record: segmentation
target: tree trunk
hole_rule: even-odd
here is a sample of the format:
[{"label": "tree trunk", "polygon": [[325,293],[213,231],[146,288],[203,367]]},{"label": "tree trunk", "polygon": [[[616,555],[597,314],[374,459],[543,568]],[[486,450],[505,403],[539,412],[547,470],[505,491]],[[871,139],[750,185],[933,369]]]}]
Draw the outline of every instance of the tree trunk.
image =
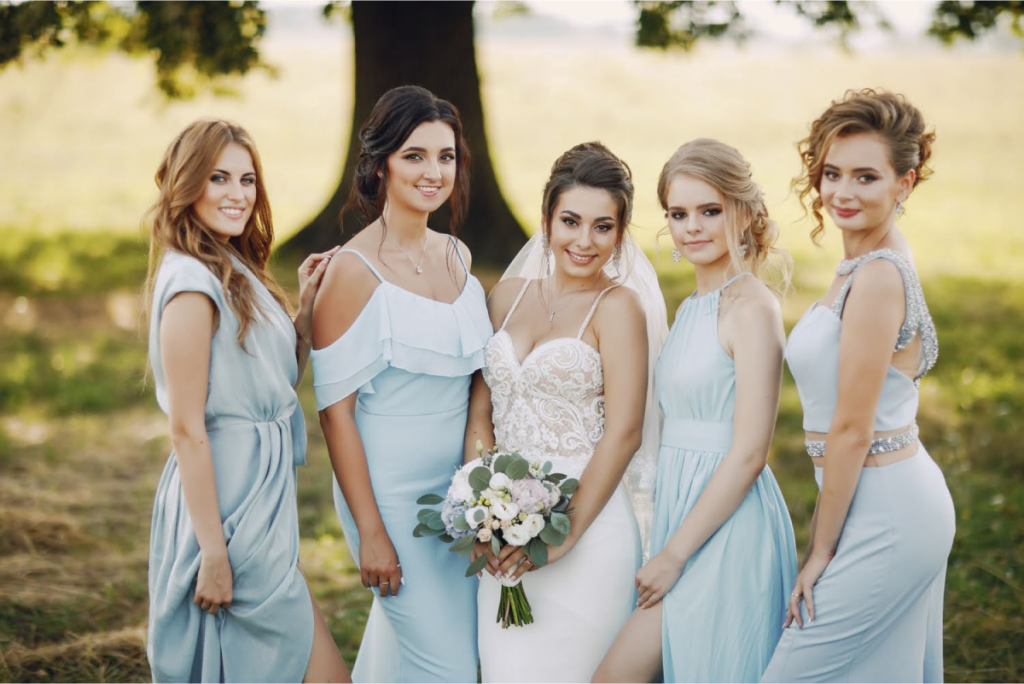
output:
[{"label": "tree trunk", "polygon": [[[348,195],[359,150],[358,132],[379,96],[393,87],[410,84],[420,85],[451,102],[459,109],[472,159],[472,169],[469,213],[460,235],[473,252],[475,261],[495,265],[507,264],[525,241],[525,235],[510,211],[497,184],[488,149],[475,55],[472,2],[352,2],[351,7],[355,44],[355,99],[351,134],[341,183],[322,212],[286,244],[285,250],[299,252],[320,251],[339,243],[339,213]],[[362,228],[357,213],[349,211],[344,217],[342,242]],[[437,230],[448,231],[447,205],[431,216],[430,225]]]}]

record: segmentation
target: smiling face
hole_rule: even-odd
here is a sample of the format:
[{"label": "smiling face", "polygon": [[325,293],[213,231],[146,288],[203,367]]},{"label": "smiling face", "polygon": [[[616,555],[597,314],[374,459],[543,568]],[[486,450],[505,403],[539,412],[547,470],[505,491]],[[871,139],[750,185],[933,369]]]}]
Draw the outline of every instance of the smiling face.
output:
[{"label": "smiling face", "polygon": [[392,206],[423,213],[434,212],[451,196],[457,174],[455,133],[451,127],[442,121],[421,123],[397,151],[387,157],[387,200]]},{"label": "smiling face", "polygon": [[251,216],[257,197],[257,180],[251,156],[246,148],[236,143],[229,143],[224,149],[208,179],[203,195],[193,204],[193,208],[200,221],[223,241],[242,235]]},{"label": "smiling face", "polygon": [[586,279],[597,275],[612,256],[623,229],[618,219],[620,208],[612,195],[606,190],[580,186],[575,186],[563,191],[545,228],[548,234],[556,271],[560,271],[574,278]]},{"label": "smiling face", "polygon": [[905,201],[914,184],[915,171],[911,170],[902,176],[898,176],[891,161],[889,148],[885,140],[875,133],[858,133],[836,138],[831,144],[825,157],[819,189],[823,207],[838,228],[844,231],[869,231],[894,219],[897,200]]},{"label": "smiling face", "polygon": [[686,260],[692,264],[704,266],[728,262],[730,258],[726,232],[727,228],[725,209],[720,194],[712,185],[693,176],[680,174],[673,178],[669,184],[666,198],[668,225],[674,244]]}]

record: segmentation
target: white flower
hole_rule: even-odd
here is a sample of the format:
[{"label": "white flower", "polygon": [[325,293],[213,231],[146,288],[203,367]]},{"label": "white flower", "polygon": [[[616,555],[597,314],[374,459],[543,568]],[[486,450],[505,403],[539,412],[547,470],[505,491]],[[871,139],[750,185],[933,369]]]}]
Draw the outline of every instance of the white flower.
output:
[{"label": "white flower", "polygon": [[511,520],[519,514],[519,505],[513,502],[506,502],[502,500],[492,500],[490,508],[491,513],[499,520]]},{"label": "white flower", "polygon": [[545,522],[542,516],[538,514],[529,514],[526,518],[522,525],[527,531],[531,538],[537,537],[544,528],[545,526]]},{"label": "white flower", "polygon": [[543,479],[545,475],[543,472],[543,464],[540,460],[536,460],[531,462],[529,466],[529,473],[535,478],[539,479]]},{"label": "white flower", "polygon": [[473,487],[469,484],[467,469],[463,468],[455,473],[446,497],[453,501],[465,503],[471,502],[474,497]]},{"label": "white flower", "polygon": [[490,479],[489,484],[490,489],[495,490],[502,489],[507,490],[510,488],[512,481],[508,476],[502,473],[494,473]]},{"label": "white flower", "polygon": [[510,526],[506,529],[503,534],[505,541],[512,546],[523,546],[529,542],[531,537],[524,524]]},{"label": "white flower", "polygon": [[501,528],[501,523],[503,522],[497,519],[492,519],[490,522],[490,528],[493,530],[497,530]]},{"label": "white flower", "polygon": [[500,523],[499,524],[502,529],[506,529],[511,526],[511,520],[502,520],[498,522]]},{"label": "white flower", "polygon": [[548,495],[545,502],[547,508],[551,508],[558,504],[561,497],[561,492],[557,485],[549,482],[544,482]]},{"label": "white flower", "polygon": [[[482,522],[486,521],[488,514],[488,508],[484,506],[477,506],[466,510],[465,517],[470,529],[476,529]],[[483,515],[478,515],[479,512]]]},{"label": "white flower", "polygon": [[490,542],[493,534],[490,528],[484,527],[477,532],[477,540],[483,543]]},{"label": "white flower", "polygon": [[480,492],[480,498],[493,502],[498,501],[503,499],[503,494],[489,487]]}]

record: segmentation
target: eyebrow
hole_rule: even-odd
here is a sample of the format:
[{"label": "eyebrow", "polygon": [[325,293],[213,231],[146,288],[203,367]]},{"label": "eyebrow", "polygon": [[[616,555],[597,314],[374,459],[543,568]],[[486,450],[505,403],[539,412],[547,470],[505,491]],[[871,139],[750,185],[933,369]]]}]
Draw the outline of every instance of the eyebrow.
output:
[{"label": "eyebrow", "polygon": [[[404,149],[401,153],[410,152],[419,152],[426,153],[427,151],[424,147],[412,146]],[[441,152],[453,152],[456,150],[454,148],[449,146],[442,149]]]},{"label": "eyebrow", "polygon": [[[232,174],[226,170],[220,169],[214,169],[214,173],[217,173],[222,175],[231,176]],[[249,171],[242,174],[242,177],[248,176],[252,175],[252,176],[256,175],[254,171]]]},{"label": "eyebrow", "polygon": [[[710,202],[708,203],[704,203],[697,206],[697,211],[702,210],[708,208],[721,206],[721,202]],[[685,207],[671,206],[669,208],[670,211],[674,210],[678,210],[685,209]]]},{"label": "eyebrow", "polygon": [[[853,169],[853,172],[857,173],[864,172],[872,172],[880,174],[879,171],[872,167],[861,167]],[[839,167],[832,164],[824,164],[822,169],[832,169],[839,170]]]},{"label": "eyebrow", "polygon": [[[563,209],[559,214],[567,214],[574,218],[578,220],[582,220],[582,216],[574,211],[567,209]],[[595,223],[596,221],[611,222],[613,223],[617,220],[613,217],[609,216],[605,216],[601,217],[594,218]]]}]

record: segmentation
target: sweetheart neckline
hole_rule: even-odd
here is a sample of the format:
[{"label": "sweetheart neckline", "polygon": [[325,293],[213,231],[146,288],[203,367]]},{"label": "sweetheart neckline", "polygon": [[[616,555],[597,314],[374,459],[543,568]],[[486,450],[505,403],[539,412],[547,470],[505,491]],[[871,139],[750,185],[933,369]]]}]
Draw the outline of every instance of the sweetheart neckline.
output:
[{"label": "sweetheart neckline", "polygon": [[563,336],[554,338],[535,345],[531,351],[520,362],[511,336],[505,328],[503,328],[493,335],[496,337],[503,332],[511,348],[512,356],[516,361],[517,366],[522,369],[533,355],[542,348],[556,342],[561,342],[565,341],[576,342],[592,352],[600,359],[601,355],[599,351],[591,345],[576,337]]}]

